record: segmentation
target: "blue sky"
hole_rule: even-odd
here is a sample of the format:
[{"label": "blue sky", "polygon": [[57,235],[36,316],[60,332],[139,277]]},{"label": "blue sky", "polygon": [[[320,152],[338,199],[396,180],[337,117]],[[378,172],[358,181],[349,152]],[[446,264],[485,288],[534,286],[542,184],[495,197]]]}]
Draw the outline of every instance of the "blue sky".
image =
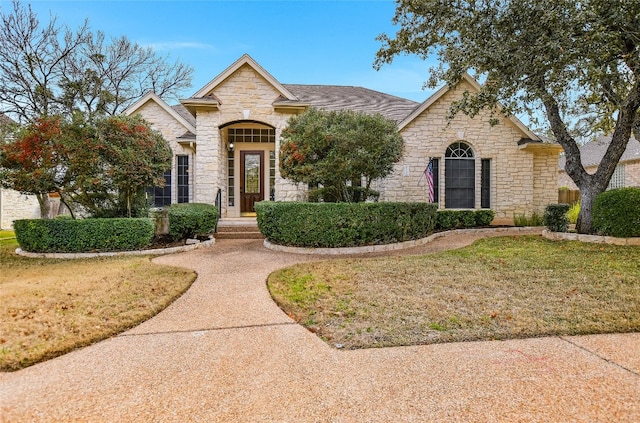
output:
[{"label": "blue sky", "polygon": [[[350,0],[320,1],[293,0],[285,1],[243,0],[237,1],[49,1],[36,0],[29,3],[42,21],[48,20],[50,12],[58,17],[58,22],[76,29],[87,17],[92,30],[100,30],[113,37],[123,35],[140,44],[150,46],[163,55],[169,54],[172,60],[179,59],[195,69],[193,84],[181,97],[189,97],[246,52],[282,83],[352,85],[365,87],[422,102],[434,91],[421,89],[428,76],[429,63],[412,56],[399,57],[390,65],[386,65],[379,71],[375,71],[372,65],[380,45],[374,38],[382,32],[394,35],[395,29],[391,22],[395,11],[395,3],[391,0]],[[10,7],[10,1],[2,0],[0,4],[4,9]]]}]

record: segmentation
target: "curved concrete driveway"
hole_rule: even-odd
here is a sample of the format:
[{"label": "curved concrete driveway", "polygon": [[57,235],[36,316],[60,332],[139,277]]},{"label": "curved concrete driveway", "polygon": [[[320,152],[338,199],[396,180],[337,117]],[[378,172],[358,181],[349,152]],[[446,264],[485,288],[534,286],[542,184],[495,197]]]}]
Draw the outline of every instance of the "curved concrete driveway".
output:
[{"label": "curved concrete driveway", "polygon": [[[265,278],[274,269],[302,261],[316,260],[320,258],[291,255],[265,250],[259,241],[220,240],[212,248],[155,259],[163,263],[194,268],[200,275],[189,291],[158,316],[121,335],[18,372],[0,374],[0,419],[4,422],[62,421],[123,422],[448,422],[530,422],[640,422],[640,334],[546,338],[345,351],[335,350],[289,319],[272,301],[265,287]],[[413,252],[424,252],[468,243],[474,237],[454,236]]]}]

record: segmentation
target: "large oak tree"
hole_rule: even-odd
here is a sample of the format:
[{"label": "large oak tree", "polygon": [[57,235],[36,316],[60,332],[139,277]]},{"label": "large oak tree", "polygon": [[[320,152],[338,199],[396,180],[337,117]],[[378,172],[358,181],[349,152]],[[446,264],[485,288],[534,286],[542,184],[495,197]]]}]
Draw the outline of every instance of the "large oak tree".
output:
[{"label": "large oak tree", "polygon": [[[498,103],[505,113],[527,112],[532,116],[542,113],[555,139],[564,149],[566,156],[566,171],[581,191],[581,210],[577,227],[580,233],[592,232],[592,207],[596,196],[605,190],[632,134],[640,135],[640,0],[438,0],[398,0],[393,22],[400,26],[394,37],[384,34],[378,36],[383,45],[377,54],[374,66],[378,68],[401,54],[414,54],[426,59],[437,53],[439,65],[431,69],[428,85],[435,87],[441,80],[454,85],[464,71],[470,71],[485,83],[478,94],[469,93],[453,106],[452,113],[463,112],[472,116],[484,108],[497,110]],[[612,140],[596,172],[592,175],[586,172],[581,162],[579,142],[586,135],[597,132],[612,134]]]}]

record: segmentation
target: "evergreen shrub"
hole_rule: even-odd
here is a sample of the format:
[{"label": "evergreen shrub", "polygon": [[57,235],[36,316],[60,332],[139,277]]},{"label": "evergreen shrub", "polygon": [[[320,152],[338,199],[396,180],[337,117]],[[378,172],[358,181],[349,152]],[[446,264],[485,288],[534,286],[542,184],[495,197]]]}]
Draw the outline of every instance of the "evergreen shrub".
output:
[{"label": "evergreen shrub", "polygon": [[150,245],[153,239],[154,231],[154,226],[150,218],[113,218],[68,219],[64,219],[31,219],[15,220],[14,227],[17,241],[22,249],[29,252],[46,253],[70,253],[120,251],[139,250]]},{"label": "evergreen shrub", "polygon": [[640,188],[631,188],[624,188],[605,191],[596,197],[593,208],[593,228],[595,232],[603,235],[619,237],[640,237]]},{"label": "evergreen shrub", "polygon": [[545,208],[544,220],[544,224],[550,231],[557,232],[567,232],[568,230],[569,221],[567,215],[570,205],[568,204],[550,204]]},{"label": "evergreen shrub", "polygon": [[256,204],[257,219],[260,230],[269,241],[276,244],[301,247],[349,247],[393,243],[423,238],[432,233],[435,227],[437,205],[428,203],[399,203],[391,202],[369,203],[320,203],[298,202],[261,202]]},{"label": "evergreen shrub", "polygon": [[481,226],[488,226],[495,217],[495,213],[489,209],[483,209],[481,210],[439,210],[437,213],[436,230],[446,230],[470,228]]},{"label": "evergreen shrub", "polygon": [[169,236],[174,240],[193,238],[200,236],[205,236],[215,231],[218,220],[218,210],[214,205],[199,203],[182,203],[178,204],[173,204],[167,207],[169,220]]}]

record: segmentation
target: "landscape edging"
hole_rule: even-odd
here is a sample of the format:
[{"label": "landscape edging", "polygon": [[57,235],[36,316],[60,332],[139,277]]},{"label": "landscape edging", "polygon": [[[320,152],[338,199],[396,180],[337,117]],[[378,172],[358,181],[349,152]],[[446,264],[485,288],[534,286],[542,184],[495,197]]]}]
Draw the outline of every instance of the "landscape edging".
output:
[{"label": "landscape edging", "polygon": [[437,239],[451,234],[466,233],[488,233],[511,232],[523,232],[542,228],[538,227],[501,227],[499,228],[458,229],[447,231],[439,232],[432,234],[427,237],[409,241],[389,244],[373,245],[354,247],[338,247],[334,248],[328,247],[313,248],[286,246],[272,243],[266,239],[264,241],[265,248],[275,251],[295,254],[318,255],[341,255],[371,253],[394,251],[406,249],[424,245]]},{"label": "landscape edging", "polygon": [[580,234],[571,232],[553,232],[545,228],[542,232],[542,236],[547,239],[553,240],[577,241],[591,243],[599,243],[612,245],[631,246],[640,246],[640,237],[625,238],[597,235]]}]

